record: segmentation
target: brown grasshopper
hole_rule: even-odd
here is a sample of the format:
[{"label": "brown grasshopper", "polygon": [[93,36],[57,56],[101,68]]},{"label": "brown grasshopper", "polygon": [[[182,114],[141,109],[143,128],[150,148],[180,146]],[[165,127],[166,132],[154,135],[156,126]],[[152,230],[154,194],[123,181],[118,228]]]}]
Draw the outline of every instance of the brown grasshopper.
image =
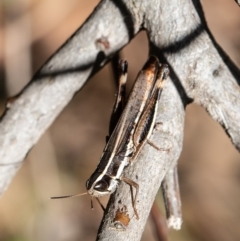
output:
[{"label": "brown grasshopper", "polygon": [[[133,206],[136,217],[138,218],[136,207],[136,201],[139,187],[137,183],[123,175],[125,168],[134,161],[145,143],[147,142],[154,128],[158,104],[165,81],[168,76],[169,72],[167,65],[159,64],[157,57],[151,56],[146,63],[143,68],[139,73],[134,85],[131,91],[126,105],[114,129],[114,123],[121,111],[124,101],[123,95],[125,92],[125,87],[127,75],[127,61],[120,61],[120,82],[117,96],[114,107],[110,125],[110,137],[103,151],[103,153],[99,163],[96,169],[86,183],[87,193],[52,198],[64,198],[78,196],[88,194],[96,198],[99,202],[98,197],[113,193],[116,189],[120,181],[123,181],[132,187],[135,187],[136,191],[133,201]],[[158,149],[153,143],[149,143],[153,146]]]}]

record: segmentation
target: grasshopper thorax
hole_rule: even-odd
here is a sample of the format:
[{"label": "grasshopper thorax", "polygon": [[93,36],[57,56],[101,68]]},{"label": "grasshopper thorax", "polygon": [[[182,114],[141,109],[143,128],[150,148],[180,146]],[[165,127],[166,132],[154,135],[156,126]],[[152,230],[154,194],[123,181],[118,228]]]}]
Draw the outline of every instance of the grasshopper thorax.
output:
[{"label": "grasshopper thorax", "polygon": [[117,186],[119,182],[118,180],[113,178],[113,177],[106,175],[107,174],[104,175],[100,173],[95,173],[87,180],[86,185],[87,191],[89,194],[90,195],[96,197],[107,195],[113,193],[116,189]]}]

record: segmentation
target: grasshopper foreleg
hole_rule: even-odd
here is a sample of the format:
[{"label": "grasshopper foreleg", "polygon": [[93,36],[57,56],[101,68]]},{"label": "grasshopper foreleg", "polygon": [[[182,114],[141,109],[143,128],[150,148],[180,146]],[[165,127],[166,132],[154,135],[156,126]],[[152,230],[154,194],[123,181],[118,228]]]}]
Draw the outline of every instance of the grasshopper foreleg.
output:
[{"label": "grasshopper foreleg", "polygon": [[[139,190],[139,185],[135,182],[132,180],[125,177],[121,177],[122,182],[123,181],[130,186],[131,193],[132,203],[133,209],[137,219],[139,219],[139,217],[136,207],[136,203]],[[132,187],[134,187],[136,190],[135,196],[133,196],[133,191]]]}]

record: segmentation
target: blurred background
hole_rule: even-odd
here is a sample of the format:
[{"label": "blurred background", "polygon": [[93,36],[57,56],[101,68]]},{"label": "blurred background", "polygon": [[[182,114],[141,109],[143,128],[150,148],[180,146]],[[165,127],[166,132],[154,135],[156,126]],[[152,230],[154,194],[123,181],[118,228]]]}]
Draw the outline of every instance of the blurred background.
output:
[{"label": "blurred background", "polygon": [[[0,241],[39,241],[94,240],[102,217],[102,209],[95,203],[95,210],[91,211],[89,195],[78,198],[55,200],[49,200],[49,197],[85,192],[85,182],[96,167],[103,149],[108,128],[108,124],[115,93],[115,89],[111,67],[109,64],[90,80],[68,105],[32,150],[14,179],[9,188],[0,200]],[[205,111],[199,106],[191,105],[187,107],[185,126],[184,148],[179,163],[179,173],[183,212],[183,227],[181,231],[169,230],[169,241],[240,241],[240,155],[234,148],[221,127],[207,115]],[[83,22],[87,18],[99,1],[93,0],[0,0],[0,109],[2,114],[7,96],[12,96],[21,90],[50,55],[52,55]],[[240,9],[233,0],[202,0],[203,6],[209,26],[217,41],[230,56],[235,63],[240,67]],[[122,56],[129,61],[129,77],[131,83],[134,79],[137,73],[147,59],[148,51],[146,34],[142,31],[122,52]],[[150,217],[142,239],[151,241],[158,240]],[[159,193],[158,200],[162,208],[161,192]],[[101,199],[106,205],[107,199]],[[165,212],[162,207],[163,218]]]}]

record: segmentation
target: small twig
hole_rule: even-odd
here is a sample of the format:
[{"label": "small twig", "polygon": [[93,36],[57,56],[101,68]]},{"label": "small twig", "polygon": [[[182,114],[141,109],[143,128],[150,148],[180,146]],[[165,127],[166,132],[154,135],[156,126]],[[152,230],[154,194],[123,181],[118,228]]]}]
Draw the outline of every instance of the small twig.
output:
[{"label": "small twig", "polygon": [[169,228],[171,227],[177,230],[181,229],[182,220],[181,203],[179,185],[178,181],[177,166],[169,170],[162,183],[162,191],[164,199],[166,211],[167,219],[167,223]]},{"label": "small twig", "polygon": [[155,200],[154,202],[151,211],[151,217],[154,224],[155,230],[156,230],[156,234],[158,239],[158,241],[168,241],[168,235],[167,237],[168,232],[168,228],[166,224],[165,218],[160,211],[158,206]]}]

